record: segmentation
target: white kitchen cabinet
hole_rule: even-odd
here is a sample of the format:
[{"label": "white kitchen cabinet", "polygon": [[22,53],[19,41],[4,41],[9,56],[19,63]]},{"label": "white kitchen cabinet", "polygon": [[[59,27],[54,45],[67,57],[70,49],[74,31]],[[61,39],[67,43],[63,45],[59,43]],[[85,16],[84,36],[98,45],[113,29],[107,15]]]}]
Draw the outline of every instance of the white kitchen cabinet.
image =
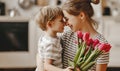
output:
[{"label": "white kitchen cabinet", "polygon": [[112,45],[116,47],[120,47],[120,22],[117,22],[113,19],[115,18],[106,17],[103,19],[104,23],[104,27],[103,25],[104,29],[104,33],[103,31],[105,38],[106,36],[106,38]]},{"label": "white kitchen cabinet", "polygon": [[120,58],[119,60],[120,54],[120,22],[116,22],[114,18],[110,17],[104,17],[103,20],[104,23],[103,24],[104,32],[103,33],[105,37],[112,46],[110,53],[110,60],[109,67],[120,67]]}]

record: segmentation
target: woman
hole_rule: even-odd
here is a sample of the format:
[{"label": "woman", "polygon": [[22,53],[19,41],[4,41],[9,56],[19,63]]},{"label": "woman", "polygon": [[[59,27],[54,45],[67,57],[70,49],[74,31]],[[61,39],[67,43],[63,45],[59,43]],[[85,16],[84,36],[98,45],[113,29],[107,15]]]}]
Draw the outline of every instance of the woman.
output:
[{"label": "woman", "polygon": [[[96,39],[96,38],[100,40],[100,42],[104,43],[108,43],[107,42],[104,37],[95,30],[95,28],[97,25],[93,19],[92,18],[93,14],[94,15],[93,7],[92,9],[91,3],[98,4],[99,2],[99,0],[68,0],[63,6],[63,12],[67,20],[67,22],[68,26],[73,30],[65,33],[67,34],[64,34],[62,38],[63,39],[62,43],[63,41],[63,50],[64,48],[63,52],[64,50],[63,55],[63,65],[65,69],[68,65],[68,59],[71,60],[73,60],[75,54],[77,47],[76,49],[77,45],[76,45],[73,40],[77,39],[76,38],[76,34],[75,32],[79,30],[83,32],[84,34],[84,32],[88,32],[90,33],[90,37],[94,38],[92,39]],[[102,55],[97,60],[96,65],[95,65],[88,70],[92,71],[106,71],[108,62],[109,62],[109,53],[105,53]]]}]

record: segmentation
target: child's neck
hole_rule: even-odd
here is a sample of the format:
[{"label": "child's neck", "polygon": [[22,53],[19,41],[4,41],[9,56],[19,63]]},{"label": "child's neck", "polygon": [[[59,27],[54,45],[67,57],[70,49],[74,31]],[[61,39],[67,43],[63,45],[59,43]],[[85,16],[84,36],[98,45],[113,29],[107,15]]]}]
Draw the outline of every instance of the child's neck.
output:
[{"label": "child's neck", "polygon": [[47,30],[46,32],[46,36],[47,35],[51,37],[56,38],[57,37],[57,33],[52,31],[53,30]]}]

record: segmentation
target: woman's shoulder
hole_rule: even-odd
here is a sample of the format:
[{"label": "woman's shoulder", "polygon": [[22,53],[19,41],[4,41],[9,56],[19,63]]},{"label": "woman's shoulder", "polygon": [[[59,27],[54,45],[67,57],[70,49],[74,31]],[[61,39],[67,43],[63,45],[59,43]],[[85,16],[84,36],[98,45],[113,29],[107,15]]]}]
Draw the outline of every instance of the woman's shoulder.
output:
[{"label": "woman's shoulder", "polygon": [[70,30],[66,31],[62,34],[67,35],[71,35],[73,32]]},{"label": "woman's shoulder", "polygon": [[108,42],[102,34],[98,33],[99,34],[96,34],[94,38],[97,39],[102,43],[108,43]]},{"label": "woman's shoulder", "polygon": [[63,39],[71,37],[72,34],[73,36],[73,32],[70,30],[66,30],[68,31],[64,31],[61,36],[60,38]]},{"label": "woman's shoulder", "polygon": [[69,27],[65,27],[63,34],[64,36],[67,35],[67,36],[72,34],[73,33],[71,29]]}]

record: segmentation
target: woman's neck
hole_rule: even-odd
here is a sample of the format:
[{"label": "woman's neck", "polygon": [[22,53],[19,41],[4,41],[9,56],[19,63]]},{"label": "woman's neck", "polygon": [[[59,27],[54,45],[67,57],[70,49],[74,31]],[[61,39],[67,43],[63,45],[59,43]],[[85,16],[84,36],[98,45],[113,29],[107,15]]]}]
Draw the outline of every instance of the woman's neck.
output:
[{"label": "woman's neck", "polygon": [[92,26],[90,22],[85,22],[87,23],[83,23],[86,24],[82,27],[81,31],[83,32],[87,32],[90,33],[90,37],[94,37],[97,33],[98,35],[98,33]]}]

